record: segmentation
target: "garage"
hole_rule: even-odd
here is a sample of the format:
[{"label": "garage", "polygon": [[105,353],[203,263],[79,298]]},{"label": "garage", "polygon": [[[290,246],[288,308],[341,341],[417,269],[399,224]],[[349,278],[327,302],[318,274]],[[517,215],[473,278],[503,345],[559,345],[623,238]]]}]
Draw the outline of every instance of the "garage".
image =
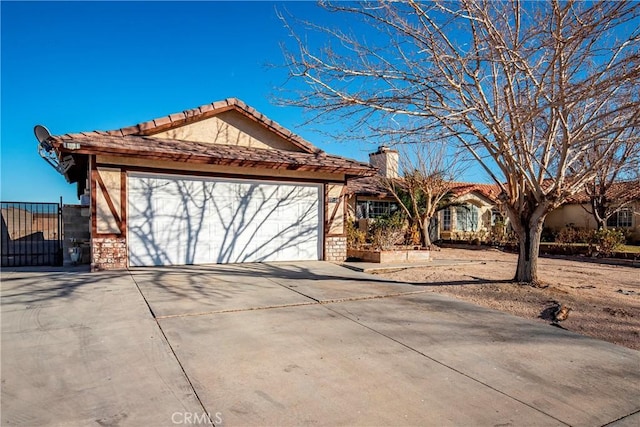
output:
[{"label": "garage", "polygon": [[147,174],[130,174],[128,178],[128,226],[129,262],[131,266],[181,265],[192,264],[316,260],[321,259],[320,214],[321,185],[204,178],[182,176],[176,177]]},{"label": "garage", "polygon": [[314,260],[343,261],[346,257],[346,184],[348,179],[375,175],[376,170],[369,164],[327,153],[237,99],[231,98],[117,129],[58,135],[41,135],[44,150],[51,150],[68,182],[77,183],[78,195],[89,206],[91,259],[92,270],[126,269],[130,267]]}]

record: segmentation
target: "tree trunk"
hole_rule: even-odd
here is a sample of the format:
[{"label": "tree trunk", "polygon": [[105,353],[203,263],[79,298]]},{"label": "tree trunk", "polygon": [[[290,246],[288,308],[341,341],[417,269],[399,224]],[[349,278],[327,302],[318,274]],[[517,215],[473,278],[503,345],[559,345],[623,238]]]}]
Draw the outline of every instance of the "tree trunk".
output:
[{"label": "tree trunk", "polygon": [[506,206],[511,226],[518,237],[519,247],[517,266],[514,281],[522,283],[528,283],[535,284],[539,283],[537,271],[541,236],[544,222],[546,216],[553,206],[547,203],[538,203],[534,198],[525,201],[525,207],[517,210]]},{"label": "tree trunk", "polygon": [[606,207],[605,205],[606,201],[601,197],[596,198],[592,196],[591,201],[592,212],[597,225],[597,229],[606,229],[607,225],[606,224]]},{"label": "tree trunk", "polygon": [[539,252],[541,235],[543,227],[543,221],[537,221],[532,225],[528,222],[516,228],[519,239],[519,253],[516,274],[514,278],[515,282],[520,282],[536,284],[539,282],[537,273]]},{"label": "tree trunk", "polygon": [[423,218],[422,219],[421,229],[423,236],[423,244],[425,248],[429,248],[431,246],[431,242],[429,234],[429,226],[431,219],[431,217],[427,216]]}]

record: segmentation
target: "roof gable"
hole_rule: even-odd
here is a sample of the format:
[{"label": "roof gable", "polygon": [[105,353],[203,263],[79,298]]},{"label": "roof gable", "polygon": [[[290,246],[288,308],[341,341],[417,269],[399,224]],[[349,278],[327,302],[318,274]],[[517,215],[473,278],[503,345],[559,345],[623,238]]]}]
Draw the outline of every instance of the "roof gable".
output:
[{"label": "roof gable", "polygon": [[204,143],[214,143],[228,145],[255,146],[259,148],[271,148],[310,153],[314,153],[322,151],[301,137],[293,133],[236,98],[229,98],[224,100],[158,118],[127,127],[100,133],[112,136],[152,136],[164,139],[178,139],[188,141]]},{"label": "roof gable", "polygon": [[152,135],[154,138],[178,140],[210,144],[217,144],[239,146],[251,148],[272,149],[299,152],[307,152],[307,151],[257,122],[232,109],[208,118],[180,126]]}]

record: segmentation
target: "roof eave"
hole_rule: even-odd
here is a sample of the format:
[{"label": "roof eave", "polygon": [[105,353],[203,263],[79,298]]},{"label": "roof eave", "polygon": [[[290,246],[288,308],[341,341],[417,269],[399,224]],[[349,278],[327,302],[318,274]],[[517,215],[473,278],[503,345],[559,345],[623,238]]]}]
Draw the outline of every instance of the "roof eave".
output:
[{"label": "roof eave", "polygon": [[258,167],[266,169],[280,169],[313,172],[321,172],[347,175],[360,177],[365,176],[369,176],[375,172],[365,168],[354,168],[334,166],[311,165],[300,163],[291,163],[272,161],[264,161],[219,157],[214,157],[205,155],[173,153],[162,152],[150,153],[145,151],[122,148],[115,150],[110,148],[90,147],[82,147],[72,150],[66,149],[62,143],[58,142],[57,145],[61,153],[85,155],[133,156],[148,160],[171,161],[177,162],[226,166],[249,167]]}]

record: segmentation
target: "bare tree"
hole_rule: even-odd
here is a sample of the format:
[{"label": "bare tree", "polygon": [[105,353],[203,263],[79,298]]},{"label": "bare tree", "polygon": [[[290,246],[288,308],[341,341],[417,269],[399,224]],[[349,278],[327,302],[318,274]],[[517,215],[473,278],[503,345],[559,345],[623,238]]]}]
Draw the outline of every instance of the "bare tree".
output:
[{"label": "bare tree", "polygon": [[[349,132],[358,130],[378,138],[402,133],[407,136],[439,131],[442,137],[465,147],[502,190],[500,198],[520,242],[515,281],[537,282],[537,263],[541,231],[546,215],[593,180],[611,148],[607,149],[586,168],[574,169],[595,140],[608,140],[613,148],[629,127],[637,127],[640,120],[639,85],[640,2],[585,2],[550,0],[542,2],[463,0],[456,2],[415,2],[321,3],[328,12],[348,14],[353,33],[290,18],[283,20],[291,29],[295,45],[284,48],[292,79],[306,81],[305,89],[285,102],[307,108],[316,121],[337,113]],[[315,47],[310,41],[315,31],[323,35],[324,47]]]},{"label": "bare tree", "polygon": [[429,232],[429,226],[433,216],[449,202],[449,198],[456,174],[457,167],[456,156],[449,155],[446,144],[430,143],[428,144],[412,144],[401,148],[399,155],[399,164],[402,176],[401,178],[379,177],[380,182],[395,199],[410,221],[419,231],[422,245],[427,248],[432,244]]},{"label": "bare tree", "polygon": [[594,179],[585,185],[585,192],[589,199],[589,205],[584,209],[593,215],[598,228],[607,228],[607,220],[621,209],[628,206],[634,201],[640,198],[640,134],[638,129],[634,128],[625,129],[625,136],[618,141],[612,149],[611,144],[608,140],[598,140],[593,142],[591,149],[586,154],[584,162],[577,166],[591,168],[590,164],[596,162],[600,159],[604,159],[596,170]]}]

